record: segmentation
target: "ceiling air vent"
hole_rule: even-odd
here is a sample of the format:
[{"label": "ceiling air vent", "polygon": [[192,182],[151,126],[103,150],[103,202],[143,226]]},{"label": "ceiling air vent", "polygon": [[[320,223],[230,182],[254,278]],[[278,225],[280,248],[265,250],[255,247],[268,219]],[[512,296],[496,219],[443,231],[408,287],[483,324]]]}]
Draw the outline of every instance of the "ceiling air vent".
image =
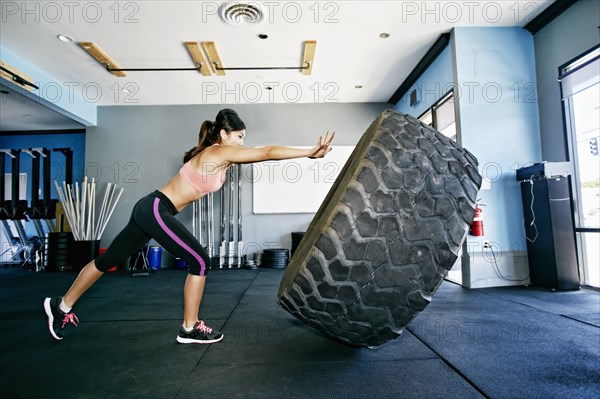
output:
[{"label": "ceiling air vent", "polygon": [[237,26],[245,24],[258,24],[264,19],[264,13],[262,8],[258,3],[250,2],[252,3],[236,2],[226,2],[221,5],[220,12],[221,19],[226,23]]}]

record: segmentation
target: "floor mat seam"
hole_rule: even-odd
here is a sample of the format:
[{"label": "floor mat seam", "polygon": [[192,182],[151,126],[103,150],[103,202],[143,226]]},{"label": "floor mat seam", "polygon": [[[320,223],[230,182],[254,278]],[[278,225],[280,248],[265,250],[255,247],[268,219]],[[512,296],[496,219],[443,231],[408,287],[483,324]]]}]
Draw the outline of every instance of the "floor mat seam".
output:
[{"label": "floor mat seam", "polygon": [[[222,330],[226,326],[231,316],[235,311],[248,290],[252,285],[260,273],[260,269],[254,277],[250,282],[242,294],[241,294],[237,303],[226,318],[221,328]],[[178,388],[176,394],[175,392],[174,398],[176,398],[180,395],[181,391],[185,385],[186,381],[190,378],[194,371],[199,365],[201,361],[209,350],[212,348],[210,344],[208,347],[202,354],[195,365],[192,368],[189,374],[183,381],[182,385]]]}]

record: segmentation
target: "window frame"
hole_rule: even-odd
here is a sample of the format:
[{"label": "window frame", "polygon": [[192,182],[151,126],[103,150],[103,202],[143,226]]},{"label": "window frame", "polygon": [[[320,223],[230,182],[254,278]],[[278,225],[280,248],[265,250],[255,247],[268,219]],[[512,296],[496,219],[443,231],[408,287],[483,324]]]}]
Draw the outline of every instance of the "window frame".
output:
[{"label": "window frame", "polygon": [[572,218],[577,254],[577,259],[579,270],[582,275],[582,280],[581,284],[588,288],[598,290],[598,288],[587,284],[588,280],[588,269],[591,265],[585,263],[584,258],[586,255],[587,250],[583,234],[596,234],[600,233],[600,228],[581,227],[580,202],[581,188],[576,184],[579,180],[579,168],[577,164],[576,133],[573,128],[572,110],[571,97],[565,98],[562,81],[566,77],[577,72],[592,63],[600,59],[600,53],[580,63],[579,62],[583,59],[596,52],[600,49],[600,44],[599,44],[571,59],[558,67],[557,79],[559,84],[560,94],[560,99],[563,127],[563,134],[565,149],[565,160],[573,164],[574,172],[571,178],[570,190],[572,199]]},{"label": "window frame", "polygon": [[432,121],[431,126],[437,130],[437,109],[449,101],[454,101],[454,122],[456,126],[456,138],[455,142],[461,145],[460,135],[460,131],[458,121],[458,115],[456,107],[456,98],[454,88],[443,94],[434,104],[433,104],[417,117],[420,121],[422,117],[431,111]]}]

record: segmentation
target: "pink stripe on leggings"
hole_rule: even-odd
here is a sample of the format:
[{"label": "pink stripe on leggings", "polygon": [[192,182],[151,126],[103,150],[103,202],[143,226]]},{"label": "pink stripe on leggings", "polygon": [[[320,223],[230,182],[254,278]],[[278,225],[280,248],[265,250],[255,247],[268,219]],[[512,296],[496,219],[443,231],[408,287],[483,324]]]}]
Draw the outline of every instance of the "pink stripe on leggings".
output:
[{"label": "pink stripe on leggings", "polygon": [[199,262],[200,266],[200,270],[199,275],[204,277],[205,273],[206,267],[205,263],[200,255],[198,254],[177,236],[174,232],[169,229],[162,219],[158,210],[160,199],[155,197],[153,208],[154,215],[161,228],[165,231],[167,235],[171,238],[179,245],[187,251]]}]

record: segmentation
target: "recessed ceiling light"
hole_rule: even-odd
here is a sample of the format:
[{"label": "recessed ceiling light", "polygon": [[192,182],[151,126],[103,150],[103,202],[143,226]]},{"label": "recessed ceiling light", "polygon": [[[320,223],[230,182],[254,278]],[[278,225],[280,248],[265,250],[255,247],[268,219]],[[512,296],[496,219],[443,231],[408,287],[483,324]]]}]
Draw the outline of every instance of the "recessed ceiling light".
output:
[{"label": "recessed ceiling light", "polygon": [[355,87],[356,89],[360,89],[364,87],[361,85],[356,85]]},{"label": "recessed ceiling light", "polygon": [[266,34],[259,34],[256,36],[260,39],[264,39],[263,40],[268,38],[268,35]]},{"label": "recessed ceiling light", "polygon": [[70,43],[74,42],[74,38],[70,36],[66,35],[57,35],[57,38],[62,41],[65,42]]},{"label": "recessed ceiling light", "polygon": [[379,37],[384,39],[389,37],[391,35],[388,33],[384,33],[386,32],[382,33],[379,36]]}]

